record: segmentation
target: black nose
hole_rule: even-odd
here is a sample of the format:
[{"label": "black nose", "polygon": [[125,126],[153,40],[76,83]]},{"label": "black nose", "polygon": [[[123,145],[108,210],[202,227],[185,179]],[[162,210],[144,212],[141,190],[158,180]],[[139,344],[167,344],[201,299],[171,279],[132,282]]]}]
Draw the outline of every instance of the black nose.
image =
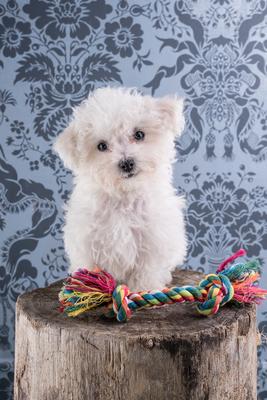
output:
[{"label": "black nose", "polygon": [[120,161],[118,165],[119,165],[119,168],[123,171],[128,173],[132,171],[134,168],[135,167],[135,163],[134,159],[130,158],[129,159],[125,159]]}]

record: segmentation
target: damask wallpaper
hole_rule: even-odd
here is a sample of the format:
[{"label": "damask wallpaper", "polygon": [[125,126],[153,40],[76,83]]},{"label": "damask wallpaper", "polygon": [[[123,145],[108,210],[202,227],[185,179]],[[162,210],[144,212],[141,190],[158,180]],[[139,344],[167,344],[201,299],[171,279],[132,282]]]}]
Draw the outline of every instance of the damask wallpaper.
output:
[{"label": "damask wallpaper", "polygon": [[[183,135],[176,144],[175,184],[179,193],[185,193],[187,200],[186,222],[190,245],[186,267],[203,271],[213,271],[223,258],[241,247],[246,248],[248,257],[259,257],[263,268],[263,286],[266,286],[267,232],[267,189],[266,185],[267,141],[266,65],[267,59],[267,0],[157,0],[153,1],[71,0],[1,0],[0,5],[0,164],[0,296],[0,396],[2,400],[12,399],[14,340],[14,313],[17,296],[21,293],[50,283],[65,276],[67,267],[62,238],[62,205],[68,199],[72,182],[71,175],[51,149],[54,139],[68,123],[73,107],[81,102],[94,88],[108,84],[114,85],[137,86],[145,92],[158,96],[169,93],[177,93],[185,98],[186,127]],[[266,336],[259,347],[258,382],[259,400],[267,399],[267,369]],[[259,329],[267,335],[267,303],[258,309]]]}]

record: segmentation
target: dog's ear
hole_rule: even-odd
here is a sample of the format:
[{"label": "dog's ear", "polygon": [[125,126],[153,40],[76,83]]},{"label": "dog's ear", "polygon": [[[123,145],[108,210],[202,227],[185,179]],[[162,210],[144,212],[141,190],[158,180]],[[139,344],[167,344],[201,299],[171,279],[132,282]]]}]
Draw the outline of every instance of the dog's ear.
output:
[{"label": "dog's ear", "polygon": [[75,130],[74,126],[74,122],[71,122],[69,126],[59,135],[56,141],[53,146],[53,148],[59,155],[63,161],[65,166],[71,170],[75,170],[78,166],[79,157],[78,150],[78,134]]},{"label": "dog's ear", "polygon": [[168,128],[173,132],[174,137],[179,137],[182,133],[185,123],[183,110],[184,108],[184,103],[183,99],[178,97],[174,95],[175,96],[165,96],[161,98],[156,99],[157,107],[160,114],[160,118],[164,127],[164,124]]}]

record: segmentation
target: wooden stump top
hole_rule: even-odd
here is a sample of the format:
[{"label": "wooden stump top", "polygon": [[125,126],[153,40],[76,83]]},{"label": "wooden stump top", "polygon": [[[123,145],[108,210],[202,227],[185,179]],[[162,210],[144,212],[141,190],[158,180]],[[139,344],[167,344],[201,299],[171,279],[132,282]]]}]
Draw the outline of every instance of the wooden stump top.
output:
[{"label": "wooden stump top", "polygon": [[[91,332],[92,334],[122,337],[127,336],[128,340],[139,338],[147,340],[150,336],[155,339],[165,337],[173,337],[173,339],[180,337],[194,336],[199,338],[203,333],[205,337],[220,337],[220,333],[226,333],[226,329],[238,320],[240,335],[245,335],[250,326],[251,313],[255,313],[255,305],[245,305],[239,306],[228,304],[222,307],[216,315],[205,317],[197,313],[195,305],[186,303],[169,305],[163,307],[139,310],[133,313],[132,318],[126,323],[120,323],[114,320],[110,320],[99,317],[96,312],[83,314],[77,317],[69,317],[65,314],[58,311],[59,306],[58,295],[63,281],[59,281],[46,288],[37,289],[33,291],[20,296],[17,303],[17,311],[22,312],[36,329],[49,326],[58,329],[72,329],[74,336],[76,331],[86,330],[87,336]],[[186,270],[177,270],[173,276],[172,286],[193,285],[197,285],[204,276],[200,273]]]}]

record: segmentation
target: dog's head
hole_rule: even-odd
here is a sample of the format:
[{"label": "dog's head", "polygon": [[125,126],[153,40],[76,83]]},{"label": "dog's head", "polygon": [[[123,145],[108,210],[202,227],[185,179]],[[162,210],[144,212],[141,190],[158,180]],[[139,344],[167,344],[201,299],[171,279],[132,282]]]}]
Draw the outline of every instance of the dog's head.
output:
[{"label": "dog's head", "polygon": [[174,149],[174,138],[180,135],[184,127],[183,108],[183,101],[175,96],[171,97],[154,98],[148,95],[143,95],[133,88],[117,88],[107,87],[98,89],[91,94],[81,105],[74,110],[74,116],[73,120],[63,133],[59,135],[54,147],[68,168],[72,169],[76,176],[89,177],[100,186],[107,189],[120,189],[128,190],[142,183],[147,184],[156,174],[170,169],[170,163],[174,161],[175,154]]}]

